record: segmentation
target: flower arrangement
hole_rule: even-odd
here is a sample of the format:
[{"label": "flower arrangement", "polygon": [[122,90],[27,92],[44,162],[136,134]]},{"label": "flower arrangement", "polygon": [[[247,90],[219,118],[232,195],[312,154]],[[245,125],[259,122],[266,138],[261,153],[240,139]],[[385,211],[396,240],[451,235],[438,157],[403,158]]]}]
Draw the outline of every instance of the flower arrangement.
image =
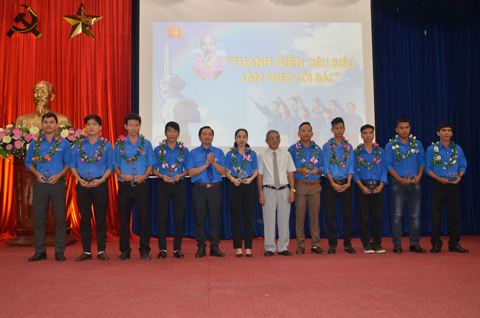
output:
[{"label": "flower arrangement", "polygon": [[433,167],[440,166],[445,170],[451,168],[456,162],[457,157],[458,159],[458,152],[456,149],[456,145],[453,141],[449,141],[452,146],[452,154],[448,161],[444,163],[439,153],[439,143],[438,141],[431,144],[434,146]]},{"label": "flower arrangement", "polygon": [[171,172],[173,171],[177,171],[180,165],[180,162],[183,161],[185,149],[184,143],[182,142],[177,142],[177,144],[180,149],[180,153],[177,162],[169,166],[167,162],[166,164],[166,160],[165,156],[166,152],[165,147],[167,143],[167,139],[165,139],[159,143],[160,147],[159,154],[159,161],[161,164],[162,168],[166,169]]},{"label": "flower arrangement", "polygon": [[70,142],[70,143],[73,148],[74,143],[83,140],[87,135],[88,134],[84,131],[86,130],[76,129],[72,126],[66,125],[60,125],[58,129],[57,130],[57,136],[59,136],[65,139]]},{"label": "flower arrangement", "polygon": [[[0,156],[7,158],[11,155],[18,157],[25,155],[28,150],[32,140],[36,140],[43,132],[43,130],[33,126],[32,123],[28,129],[23,124],[16,128],[14,128],[14,123],[8,125],[4,128],[0,128]],[[56,133],[60,136],[66,139],[70,142],[72,147],[75,142],[82,139],[87,135],[85,131],[80,129],[75,129],[74,127],[67,125],[60,125]]]},{"label": "flower arrangement", "polygon": [[[329,163],[332,165],[335,164],[340,167],[345,169],[347,161],[349,157],[349,153],[350,149],[348,141],[344,138],[346,137],[342,137],[345,142],[345,145],[343,146],[344,150],[344,152],[342,156],[343,160],[343,162],[339,161],[335,150],[337,146],[333,144],[334,138],[329,139],[329,149],[331,149],[332,153],[331,158]],[[343,147],[339,147],[341,151],[341,149]]]},{"label": "flower arrangement", "polygon": [[[296,143],[296,145],[297,153],[301,161],[302,167],[309,170],[313,168],[318,161],[318,154],[319,148],[316,143],[312,140],[311,142],[313,146],[313,152],[312,150],[313,155],[308,164],[307,165],[307,161],[304,157],[304,155],[301,146],[301,142],[299,139]],[[309,178],[308,174],[305,178],[307,179]]]},{"label": "flower arrangement", "polygon": [[233,170],[238,173],[244,171],[244,168],[247,161],[250,162],[252,161],[251,154],[251,148],[249,147],[246,148],[246,152],[243,156],[242,163],[240,167],[239,165],[235,154],[236,150],[235,145],[231,147],[229,152],[232,154],[232,162],[234,163],[234,167]]},{"label": "flower arrangement", "polygon": [[358,158],[357,165],[359,166],[358,171],[360,171],[361,166],[365,167],[369,170],[379,164],[381,160],[379,159],[380,153],[381,155],[380,147],[378,143],[372,143],[375,148],[374,153],[375,151],[375,156],[373,160],[373,163],[367,163],[361,155],[361,151],[363,144],[364,143],[362,143],[358,145],[356,149],[356,153]]},{"label": "flower arrangement", "polygon": [[396,138],[399,136],[397,135],[393,137],[389,140],[392,144],[392,148],[395,152],[397,165],[401,165],[401,159],[409,158],[412,154],[420,152],[416,148],[417,144],[416,137],[411,134],[410,133],[409,138],[411,140],[411,144],[410,145],[411,149],[406,153],[404,155],[400,154],[399,146],[397,143]]},{"label": "flower arrangement", "polygon": [[13,123],[4,128],[6,129],[0,128],[0,156],[7,158],[11,155],[18,157],[20,157],[24,155],[28,149],[29,145],[32,140],[37,138],[40,134],[40,130],[32,125],[30,128],[27,128],[22,125],[17,128],[12,128],[14,127]]}]

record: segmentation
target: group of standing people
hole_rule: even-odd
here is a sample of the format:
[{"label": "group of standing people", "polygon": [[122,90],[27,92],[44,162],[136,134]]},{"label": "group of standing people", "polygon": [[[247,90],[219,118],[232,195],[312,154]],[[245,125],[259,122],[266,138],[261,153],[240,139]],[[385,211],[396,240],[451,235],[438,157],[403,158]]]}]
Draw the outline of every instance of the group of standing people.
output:
[{"label": "group of standing people", "polygon": [[[235,133],[235,144],[225,155],[222,150],[213,146],[214,130],[206,125],[199,130],[200,146],[190,151],[178,139],[180,128],[177,122],[168,122],[165,127],[166,138],[154,149],[149,141],[140,135],[141,117],[133,112],[125,117],[126,136],[120,136],[114,147],[100,133],[102,121],[98,115],[89,115],[84,120],[88,136],[76,143],[72,149],[67,141],[56,134],[58,120],[55,114],[48,113],[42,116],[42,133],[29,148],[25,165],[36,177],[33,190],[35,254],[29,261],[47,259],[45,243],[45,218],[51,201],[56,221],[55,260],[64,261],[66,235],[65,208],[66,194],[65,175],[70,169],[78,181],[76,186],[83,251],[76,261],[92,260],[91,243],[92,203],[97,227],[97,259],[108,260],[106,252],[106,212],[108,197],[108,179],[114,171],[119,182],[118,205],[120,224],[120,255],[116,260],[123,261],[130,258],[130,224],[132,208],[135,203],[138,218],[140,242],[139,252],[142,260],[150,260],[150,194],[146,181],[151,173],[159,178],[157,199],[159,259],[167,258],[166,225],[170,202],[172,198],[175,227],[173,249],[173,257],[184,258],[181,248],[185,207],[184,179],[188,174],[193,184],[192,198],[195,218],[195,236],[198,248],[195,258],[206,257],[206,220],[208,215],[210,232],[210,256],[225,257],[220,248],[220,214],[222,207],[222,191],[220,186],[224,175],[229,182],[229,198],[232,214],[232,228],[233,244],[237,257],[248,257],[252,257],[253,226],[253,213],[256,199],[255,185],[257,181],[258,196],[263,212],[265,256],[281,255],[288,256],[290,207],[295,201],[296,215],[297,254],[304,254],[306,246],[304,228],[307,206],[309,211],[312,253],[327,254],[321,247],[319,221],[320,211],[321,175],[326,177],[324,199],[329,248],[327,253],[334,254],[337,248],[336,217],[336,203],[340,200],[344,229],[344,250],[351,254],[357,253],[351,244],[352,228],[352,180],[357,186],[357,199],[360,210],[360,235],[365,253],[386,253],[381,244],[382,217],[384,209],[384,186],[388,181],[387,174],[391,174],[393,200],[392,225],[394,252],[401,253],[402,218],[406,201],[409,213],[410,252],[426,253],[419,245],[421,178],[426,173],[433,179],[432,194],[432,253],[441,252],[440,228],[443,207],[446,201],[450,251],[469,253],[459,245],[460,227],[458,220],[459,184],[466,170],[467,164],[462,149],[452,141],[453,127],[448,123],[439,124],[437,133],[440,139],[427,149],[426,155],[421,142],[410,134],[410,121],[402,117],[396,123],[397,136],[391,139],[384,149],[374,142],[374,126],[364,124],[360,130],[363,142],[354,149],[345,137],[345,123],[339,116],[331,121],[332,137],[321,148],[312,140],[313,130],[310,122],[301,122],[298,128],[299,140],[286,150],[280,149],[281,135],[275,128],[266,133],[267,150],[257,155],[248,144],[248,131],[240,128]],[[242,218],[244,227],[244,246],[242,240]],[[368,226],[372,217],[372,232]],[[276,223],[279,237],[276,243]]]},{"label": "group of standing people", "polygon": [[275,98],[271,103],[271,107],[267,106],[261,97],[257,100],[251,96],[250,99],[259,110],[266,116],[268,130],[277,130],[287,143],[291,143],[296,140],[297,130],[299,125],[304,122],[310,122],[313,128],[316,132],[314,139],[322,145],[332,137],[331,124],[332,118],[341,117],[344,119],[346,128],[345,137],[355,144],[359,143],[359,130],[363,123],[363,118],[356,113],[356,106],[353,102],[348,102],[345,110],[338,98],[336,93],[332,91],[332,99],[328,101],[328,106],[320,99],[315,90],[310,91],[313,97],[311,101],[311,108],[306,105],[296,89],[293,89],[291,97],[287,99],[286,95],[282,95],[276,90],[274,90]]}]

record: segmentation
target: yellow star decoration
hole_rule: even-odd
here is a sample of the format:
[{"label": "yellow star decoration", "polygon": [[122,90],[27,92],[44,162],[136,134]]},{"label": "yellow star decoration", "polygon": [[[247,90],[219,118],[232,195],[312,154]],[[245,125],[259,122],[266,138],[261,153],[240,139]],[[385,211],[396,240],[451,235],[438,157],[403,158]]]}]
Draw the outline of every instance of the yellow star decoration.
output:
[{"label": "yellow star decoration", "polygon": [[95,22],[102,18],[102,16],[88,16],[82,2],[76,14],[77,15],[63,16],[64,19],[72,25],[72,27],[70,35],[70,39],[79,34],[83,32],[88,36],[94,39],[93,33],[91,27]]}]

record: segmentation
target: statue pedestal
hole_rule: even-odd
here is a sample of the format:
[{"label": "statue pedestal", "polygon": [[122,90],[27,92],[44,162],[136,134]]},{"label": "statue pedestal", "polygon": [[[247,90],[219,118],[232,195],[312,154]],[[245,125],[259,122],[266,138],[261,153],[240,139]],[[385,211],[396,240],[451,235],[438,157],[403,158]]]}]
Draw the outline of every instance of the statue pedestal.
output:
[{"label": "statue pedestal", "polygon": [[[34,246],[34,223],[32,199],[33,193],[33,185],[36,178],[34,175],[28,172],[24,164],[25,156],[18,158],[14,156],[14,188],[16,216],[16,227],[15,231],[16,237],[7,243],[8,246]],[[50,204],[47,215],[46,224],[46,246],[55,246],[55,221],[53,211]],[[67,207],[70,206],[70,202],[72,198],[68,193],[72,193],[68,189],[73,185],[71,173],[66,173],[67,180]],[[76,241],[76,238],[71,234],[70,219],[67,217],[67,245]]]}]

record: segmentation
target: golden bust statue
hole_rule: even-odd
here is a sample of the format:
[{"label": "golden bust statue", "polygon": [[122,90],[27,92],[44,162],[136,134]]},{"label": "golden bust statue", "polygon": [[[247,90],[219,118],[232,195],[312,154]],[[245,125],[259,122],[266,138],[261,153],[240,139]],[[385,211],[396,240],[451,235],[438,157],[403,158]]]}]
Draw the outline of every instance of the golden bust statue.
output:
[{"label": "golden bust statue", "polygon": [[23,124],[27,127],[30,127],[30,123],[31,124],[40,129],[42,128],[42,116],[47,113],[50,112],[54,113],[57,116],[59,125],[71,125],[71,120],[67,116],[52,111],[49,106],[50,102],[54,100],[55,94],[55,90],[52,84],[45,81],[41,81],[35,85],[33,90],[34,96],[34,101],[37,107],[35,113],[26,114],[18,117],[14,126],[18,127]]}]

